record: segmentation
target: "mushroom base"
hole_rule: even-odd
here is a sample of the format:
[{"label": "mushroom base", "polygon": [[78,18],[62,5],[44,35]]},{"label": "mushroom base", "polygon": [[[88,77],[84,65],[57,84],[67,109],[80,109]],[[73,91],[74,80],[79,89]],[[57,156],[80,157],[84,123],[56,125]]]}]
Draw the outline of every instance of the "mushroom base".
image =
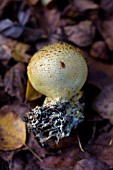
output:
[{"label": "mushroom base", "polygon": [[37,106],[29,112],[28,112],[26,116],[23,117],[25,122],[26,122],[28,130],[31,132],[33,132],[36,137],[38,138],[39,142],[43,148],[46,145],[48,140],[52,138],[53,139],[54,139],[57,144],[61,138],[69,136],[71,132],[72,128],[76,128],[79,123],[84,120],[83,112],[84,104],[82,104],[78,101],[75,101],[77,102],[73,104],[70,102],[66,102],[60,103],[62,102],[57,102],[51,105],[49,104],[44,105],[41,107]]}]

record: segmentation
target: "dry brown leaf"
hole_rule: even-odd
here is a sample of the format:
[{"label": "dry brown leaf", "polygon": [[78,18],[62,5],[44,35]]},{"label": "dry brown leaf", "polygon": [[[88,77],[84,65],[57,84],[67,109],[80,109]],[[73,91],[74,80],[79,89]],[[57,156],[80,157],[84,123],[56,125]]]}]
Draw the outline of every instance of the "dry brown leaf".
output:
[{"label": "dry brown leaf", "polygon": [[25,123],[20,120],[17,115],[12,112],[8,112],[10,113],[4,114],[0,113],[0,150],[13,150],[17,149],[21,147],[25,144],[26,138],[26,128]]},{"label": "dry brown leaf", "polygon": [[9,47],[5,45],[0,45],[0,61],[1,61],[3,65],[7,65],[9,61],[11,58],[11,51]]},{"label": "dry brown leaf", "polygon": [[106,131],[104,128],[104,132],[100,133],[100,134],[95,141],[92,142],[94,143],[89,144],[86,149],[89,153],[90,151],[90,154],[95,156],[96,158],[97,159],[104,162],[108,165],[109,165],[110,168],[113,168],[113,146],[110,146],[109,143],[111,139],[113,132],[113,127],[110,131],[108,126],[108,130],[106,127]]},{"label": "dry brown leaf", "polygon": [[108,16],[113,14],[113,1],[109,0],[101,0],[100,3],[100,7],[106,12],[104,14],[108,17],[110,17]]},{"label": "dry brown leaf", "polygon": [[37,99],[41,97],[43,95],[39,93],[34,89],[29,81],[29,79],[27,82],[26,93],[25,97],[27,101],[32,101]]},{"label": "dry brown leaf", "polygon": [[95,3],[93,2],[95,1],[89,0],[81,0],[77,1],[75,0],[73,1],[73,5],[79,12],[83,12],[87,10],[91,10],[98,9],[98,5]]},{"label": "dry brown leaf", "polygon": [[46,170],[46,168],[53,170],[51,169],[57,169],[61,170],[59,169],[68,170],[72,170],[74,166],[77,159],[79,159],[79,156],[77,155],[80,150],[78,149],[80,148],[73,146],[75,147],[70,148],[66,148],[68,149],[64,151],[57,155],[51,155],[45,158],[41,164],[40,162],[40,167],[45,170]]},{"label": "dry brown leaf", "polygon": [[95,58],[104,60],[105,61],[109,61],[109,57],[108,52],[106,45],[104,41],[98,41],[94,43],[93,44],[90,51],[91,56]]},{"label": "dry brown leaf", "polygon": [[9,94],[10,96],[15,97],[20,101],[23,101],[24,97],[25,87],[26,81],[25,77],[25,73],[26,69],[24,64],[22,63],[18,63],[15,65],[8,71],[7,72],[5,75],[4,80],[5,92]]},{"label": "dry brown leaf", "polygon": [[112,125],[113,123],[113,84],[109,85],[103,88],[101,92],[96,98],[92,104],[92,106],[93,110],[94,110],[101,115],[104,119],[108,119]]},{"label": "dry brown leaf", "polygon": [[77,162],[74,168],[74,170],[108,170],[109,168],[109,166],[103,162],[92,158],[88,159],[83,159]]},{"label": "dry brown leaf", "polygon": [[29,111],[29,109],[27,105],[26,104],[24,105],[25,104],[20,104],[17,102],[14,103],[10,105],[4,105],[4,106],[0,108],[0,114],[1,112],[5,114],[9,112],[12,112],[16,114],[20,117],[24,114]]},{"label": "dry brown leaf", "polygon": [[109,50],[113,51],[113,19],[105,20],[98,19],[96,23],[97,27],[97,28],[102,36],[103,36],[104,39],[109,48]]},{"label": "dry brown leaf", "polygon": [[0,34],[0,45],[3,46],[3,45],[7,46],[8,50],[10,51],[15,48],[16,44],[17,46],[17,41],[3,36]]},{"label": "dry brown leaf", "polygon": [[88,79],[87,79],[89,84],[91,84],[95,86],[101,90],[106,86],[112,84],[113,84],[113,64],[103,63],[94,59],[89,56],[88,58],[87,56],[88,69],[89,67],[88,71],[89,69],[88,74]]},{"label": "dry brown leaf", "polygon": [[64,16],[68,16],[69,17],[74,18],[86,12],[87,11],[89,15],[88,16],[92,15],[91,14],[91,12],[94,16],[93,12],[94,13],[96,14],[97,12],[95,11],[97,11],[99,7],[98,4],[97,4],[90,0],[78,0],[80,1],[75,0],[73,1],[64,9],[63,14]]},{"label": "dry brown leaf", "polygon": [[109,119],[109,120],[113,125],[113,64],[109,64],[100,62],[95,60],[91,58],[88,58],[89,73],[88,78],[88,83],[93,85],[100,89],[100,92],[96,97],[92,104],[92,106],[93,110],[94,110],[105,119]]},{"label": "dry brown leaf", "polygon": [[68,40],[69,40],[73,42],[79,46],[84,47],[85,47],[92,44],[95,34],[95,27],[93,26],[91,21],[85,20],[87,21],[83,21],[76,25],[72,26],[65,26],[64,29],[66,36],[67,34]]},{"label": "dry brown leaf", "polygon": [[60,13],[57,8],[53,8],[55,9],[47,10],[46,8],[45,12],[45,16],[47,21],[47,23],[46,27],[49,33],[52,33],[56,31],[58,26],[59,26],[60,20]]}]

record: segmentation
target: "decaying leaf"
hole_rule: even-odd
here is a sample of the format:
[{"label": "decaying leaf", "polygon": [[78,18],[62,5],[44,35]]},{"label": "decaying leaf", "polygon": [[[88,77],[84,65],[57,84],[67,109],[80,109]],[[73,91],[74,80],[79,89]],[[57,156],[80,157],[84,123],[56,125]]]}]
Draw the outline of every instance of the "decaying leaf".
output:
[{"label": "decaying leaf", "polygon": [[5,37],[0,34],[0,45],[4,46],[2,45],[4,45],[8,47],[10,51],[11,49],[12,51],[13,47],[14,49],[17,43],[17,41],[12,39],[8,38]]},{"label": "decaying leaf", "polygon": [[70,26],[65,26],[64,29],[66,36],[67,34],[68,40],[69,40],[73,42],[79,46],[84,47],[85,47],[92,44],[93,39],[95,35],[95,27],[93,26],[91,21],[85,20],[87,21],[83,21],[76,25]]},{"label": "decaying leaf", "polygon": [[23,26],[26,25],[26,24],[28,21],[31,14],[31,10],[29,9],[25,11],[19,11],[18,14],[18,19],[19,21]]},{"label": "decaying leaf", "polygon": [[39,93],[34,89],[29,81],[29,79],[27,82],[26,93],[25,97],[27,101],[30,101],[35,100],[41,97],[43,95]]},{"label": "decaying leaf", "polygon": [[25,31],[23,33],[23,38],[25,42],[33,42],[37,40],[38,38],[38,40],[45,39],[47,38],[47,34],[46,33],[43,29],[38,28],[34,29],[36,28],[33,29],[29,28],[25,28]]},{"label": "decaying leaf", "polygon": [[81,0],[77,1],[75,0],[73,1],[73,5],[79,12],[83,12],[87,10],[91,10],[98,9],[98,3],[97,5],[94,1],[90,0]]},{"label": "decaying leaf", "polygon": [[113,84],[109,85],[103,88],[99,95],[98,95],[92,104],[92,108],[98,113],[105,119],[108,119],[112,125],[113,123]]},{"label": "decaying leaf", "polygon": [[100,134],[90,145],[88,145],[86,150],[96,157],[96,159],[97,159],[106,163],[109,167],[110,168],[108,169],[113,168],[113,160],[112,162],[113,158],[112,160],[113,156],[112,158],[113,154],[113,148],[112,144],[110,147],[109,143],[112,137],[113,132],[113,128],[112,127],[110,131],[108,126],[108,129],[107,126],[105,131],[105,126],[103,130],[105,132],[101,133]]},{"label": "decaying leaf", "polygon": [[101,90],[106,86],[112,84],[113,84],[113,66],[112,64],[104,63],[103,61],[103,63],[94,59],[90,57],[87,57],[87,61],[89,70],[88,75],[88,83],[93,85],[100,89]]},{"label": "decaying leaf", "polygon": [[98,19],[96,23],[97,27],[97,29],[98,29],[100,33],[103,37],[110,50],[113,51],[113,19],[105,20]]},{"label": "decaying leaf", "polygon": [[[48,167],[48,169],[57,169],[61,170],[59,169],[67,170],[65,169],[70,170],[72,170],[74,166],[76,161],[78,158],[78,157],[77,153],[79,152],[79,148],[77,147],[73,147],[71,148],[64,151],[66,152],[61,152],[61,154],[56,155],[52,156],[52,155],[48,157],[46,157],[40,165],[41,168],[45,170],[46,170],[46,167]],[[76,159],[73,158],[77,157],[76,158]]]},{"label": "decaying leaf", "polygon": [[11,112],[4,114],[5,113],[0,113],[0,150],[13,150],[17,149],[21,147],[25,144],[26,138],[26,128],[25,123],[21,121],[17,115],[12,112]]},{"label": "decaying leaf", "polygon": [[0,112],[5,114],[9,112],[12,112],[16,114],[20,117],[24,114],[29,111],[29,109],[27,105],[22,104],[18,104],[18,102],[16,102],[10,105],[5,105],[0,108]]},{"label": "decaying leaf", "polygon": [[25,75],[24,76],[25,72],[25,65],[21,63],[18,63],[12,67],[5,75],[4,80],[5,92],[7,92],[10,96],[15,97],[21,101],[24,99],[25,86],[26,82]]},{"label": "decaying leaf", "polygon": [[1,32],[11,27],[12,25],[13,27],[13,22],[9,19],[5,19],[1,21],[0,22],[0,26],[1,24],[0,28],[0,32]]},{"label": "decaying leaf", "polygon": [[[26,151],[19,150],[21,151],[13,156],[13,161],[10,161],[10,169],[13,170],[40,170],[39,164],[35,157],[30,152],[29,150],[24,150]],[[27,164],[26,162],[27,160]]]},{"label": "decaying leaf", "polygon": [[93,58],[101,59],[105,61],[109,61],[109,59],[108,50],[106,45],[104,41],[98,41],[94,43],[91,48],[90,52],[91,56],[95,57]]},{"label": "decaying leaf", "polygon": [[[59,26],[60,20],[60,13],[57,8],[56,8],[49,10],[45,10],[45,15],[47,23],[46,28],[49,33],[51,33],[55,32],[58,26]],[[52,28],[51,26],[52,24]]]},{"label": "decaying leaf", "polygon": [[3,65],[9,64],[8,63],[8,62],[11,58],[11,51],[9,47],[5,45],[0,45],[0,63],[1,61]]},{"label": "decaying leaf", "polygon": [[82,14],[83,13],[87,12],[85,11],[89,12],[89,14],[95,10],[99,10],[98,9],[99,6],[95,3],[93,2],[95,1],[87,0],[82,0],[76,1],[78,0],[74,0],[67,6],[66,7],[63,12],[63,15],[66,16],[73,18],[74,18]]},{"label": "decaying leaf", "polygon": [[83,159],[77,162],[74,168],[74,170],[108,170],[109,168],[109,166],[105,163],[101,161],[97,160],[93,158],[89,158],[91,159]]},{"label": "decaying leaf", "polygon": [[113,65],[111,64],[103,63],[90,58],[88,58],[87,61],[88,61],[89,69],[88,83],[89,83],[95,86],[100,89],[100,92],[96,97],[92,104],[92,106],[93,110],[94,110],[105,119],[109,119],[109,120],[113,125]]},{"label": "decaying leaf", "polygon": [[111,16],[108,16],[113,14],[113,1],[109,0],[100,0],[100,6],[104,11],[106,16],[109,17]]},{"label": "decaying leaf", "polygon": [[24,26],[23,28],[20,24],[16,24],[11,20],[7,18],[8,19],[5,19],[1,21],[0,22],[1,28],[0,26],[0,31],[3,35],[12,37],[13,38],[17,38],[21,35],[24,30]]}]

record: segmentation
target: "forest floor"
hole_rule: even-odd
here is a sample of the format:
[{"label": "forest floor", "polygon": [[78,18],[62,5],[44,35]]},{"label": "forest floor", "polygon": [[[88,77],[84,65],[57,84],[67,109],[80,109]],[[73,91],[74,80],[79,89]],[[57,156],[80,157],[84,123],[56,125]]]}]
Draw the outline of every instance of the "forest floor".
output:
[{"label": "forest floor", "polygon": [[[109,170],[113,169],[113,97],[113,1],[107,0],[5,0],[0,2],[0,170]],[[61,140],[58,145],[53,141],[50,142],[47,148],[42,148],[32,133],[28,133],[25,124],[21,119],[21,116],[37,105],[39,105],[44,101],[44,96],[39,94],[37,95],[35,91],[29,91],[26,98],[27,76],[27,66],[32,55],[46,45],[59,41],[69,43],[82,50],[83,50],[88,66],[88,77],[86,83],[82,89],[83,93],[83,100],[85,104],[85,108],[84,113],[85,119],[77,128],[73,130],[70,136]],[[33,100],[33,95],[35,95],[35,100]]]}]

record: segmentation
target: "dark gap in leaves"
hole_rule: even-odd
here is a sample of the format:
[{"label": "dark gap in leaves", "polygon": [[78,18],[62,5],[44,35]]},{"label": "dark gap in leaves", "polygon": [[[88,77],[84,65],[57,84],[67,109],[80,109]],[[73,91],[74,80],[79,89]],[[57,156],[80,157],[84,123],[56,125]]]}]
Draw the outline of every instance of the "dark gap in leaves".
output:
[{"label": "dark gap in leaves", "polygon": [[[23,150],[23,151],[18,152],[16,154],[14,154],[14,156],[13,156],[13,161],[17,161],[17,160],[19,161],[20,160],[23,161],[24,164],[28,164],[28,160],[31,159],[32,156],[32,153],[30,151],[27,150]],[[25,165],[24,166],[25,166]]]},{"label": "dark gap in leaves", "polygon": [[[92,84],[85,84],[85,86],[84,86],[84,92],[85,92],[84,96],[87,96],[87,98],[85,98],[85,103],[86,103],[86,112],[87,112],[87,109],[91,109],[91,104],[97,95],[100,93],[100,89],[93,85]],[[87,107],[88,107],[88,108]],[[90,107],[90,108],[89,108]]]},{"label": "dark gap in leaves", "polygon": [[8,161],[6,161],[0,157],[0,170],[10,170],[9,167]]},{"label": "dark gap in leaves", "polygon": [[32,56],[33,56],[36,51],[37,51],[35,45],[35,43],[33,42],[28,43],[30,44],[30,48],[26,51],[26,54],[28,54]]},{"label": "dark gap in leaves", "polygon": [[10,67],[14,66],[17,62],[16,62],[12,57],[8,63],[9,68]]},{"label": "dark gap in leaves", "polygon": [[56,0],[56,4],[60,11],[61,11],[69,4],[70,0]]},{"label": "dark gap in leaves", "polygon": [[16,4],[15,1],[9,1],[11,2],[7,5],[9,6],[6,6],[5,10],[3,12],[2,17],[3,15],[2,19],[4,19],[8,17],[10,19],[14,21],[17,20],[17,14],[16,16],[18,9],[19,11],[19,7],[21,3],[21,1],[16,1]]},{"label": "dark gap in leaves", "polygon": [[100,4],[101,0],[93,0],[95,3]]}]

